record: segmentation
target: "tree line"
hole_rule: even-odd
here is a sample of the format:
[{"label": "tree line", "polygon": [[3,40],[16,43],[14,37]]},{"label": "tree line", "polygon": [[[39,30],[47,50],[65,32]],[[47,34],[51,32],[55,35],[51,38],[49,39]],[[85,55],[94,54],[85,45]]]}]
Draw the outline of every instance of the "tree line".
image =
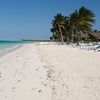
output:
[{"label": "tree line", "polygon": [[94,16],[95,18],[95,14],[90,10],[84,7],[82,7],[78,10],[76,10],[68,16],[65,16],[60,13],[57,13],[57,15],[53,17],[55,18],[53,19],[51,24],[52,24],[51,32],[53,33],[51,39],[54,41],[59,41],[63,44],[64,42],[68,42],[68,43],[70,42],[79,44],[80,41],[88,41],[92,39],[94,37],[90,37],[92,36],[88,33],[91,32],[93,30],[92,27],[94,25],[95,21]]}]

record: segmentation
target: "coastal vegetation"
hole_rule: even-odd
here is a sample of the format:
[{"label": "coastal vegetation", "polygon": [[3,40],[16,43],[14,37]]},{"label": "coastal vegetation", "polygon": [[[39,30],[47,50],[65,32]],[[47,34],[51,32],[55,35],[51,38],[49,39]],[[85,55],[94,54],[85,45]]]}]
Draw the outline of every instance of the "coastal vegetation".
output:
[{"label": "coastal vegetation", "polygon": [[94,20],[95,15],[92,11],[84,7],[82,7],[78,10],[76,10],[68,16],[65,16],[60,13],[56,13],[58,14],[54,16],[54,20],[53,18],[51,25],[52,24],[51,32],[53,33],[51,39],[54,41],[58,41],[62,43],[63,44],[64,42],[71,43],[69,42],[73,43],[77,43],[78,46],[79,44],[79,42],[83,41],[87,42],[85,41],[90,41],[94,40],[94,36],[93,38],[90,33],[93,31],[93,28],[92,28],[95,22],[95,18]]}]

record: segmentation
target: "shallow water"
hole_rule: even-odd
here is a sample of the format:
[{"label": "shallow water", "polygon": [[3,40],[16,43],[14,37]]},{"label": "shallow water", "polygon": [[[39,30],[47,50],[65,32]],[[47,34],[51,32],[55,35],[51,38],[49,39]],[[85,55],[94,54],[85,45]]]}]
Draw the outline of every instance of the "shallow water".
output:
[{"label": "shallow water", "polygon": [[30,42],[18,41],[0,41],[0,55],[2,55],[13,50],[18,48],[22,46],[23,44],[28,43]]}]

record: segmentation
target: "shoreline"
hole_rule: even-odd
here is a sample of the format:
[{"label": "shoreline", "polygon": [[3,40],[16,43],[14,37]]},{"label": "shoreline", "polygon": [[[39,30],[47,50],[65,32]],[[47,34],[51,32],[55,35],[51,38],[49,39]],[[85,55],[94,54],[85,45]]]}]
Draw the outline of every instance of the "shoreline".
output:
[{"label": "shoreline", "polygon": [[[92,45],[94,44],[89,43],[91,44],[82,43],[78,46],[77,47],[75,43],[73,43],[67,44],[66,41],[63,45],[59,42],[47,42],[49,41],[44,42],[40,42],[36,41],[37,42],[32,42],[28,44],[43,45],[50,45],[63,46],[69,47],[76,48],[86,51],[95,51],[92,49]],[[26,44],[27,44],[27,43],[23,44],[17,44],[14,46],[13,46],[3,49],[0,50],[0,57],[4,55],[17,49],[21,47]],[[99,45],[100,45],[100,43],[96,44]]]},{"label": "shoreline", "polygon": [[20,45],[17,45],[7,48],[0,50],[0,57],[1,57],[9,53],[11,53],[24,45],[24,44]]}]

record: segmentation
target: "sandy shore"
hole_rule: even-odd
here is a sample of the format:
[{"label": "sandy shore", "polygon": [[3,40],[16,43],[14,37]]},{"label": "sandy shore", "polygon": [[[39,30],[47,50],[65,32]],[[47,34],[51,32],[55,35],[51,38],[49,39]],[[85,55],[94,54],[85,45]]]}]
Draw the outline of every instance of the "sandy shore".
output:
[{"label": "sandy shore", "polygon": [[14,51],[5,55],[0,58],[0,100],[100,100],[100,52],[89,51],[81,50],[80,49],[69,46],[63,45],[63,46],[55,44],[38,43],[35,43],[31,44],[26,44]]}]

